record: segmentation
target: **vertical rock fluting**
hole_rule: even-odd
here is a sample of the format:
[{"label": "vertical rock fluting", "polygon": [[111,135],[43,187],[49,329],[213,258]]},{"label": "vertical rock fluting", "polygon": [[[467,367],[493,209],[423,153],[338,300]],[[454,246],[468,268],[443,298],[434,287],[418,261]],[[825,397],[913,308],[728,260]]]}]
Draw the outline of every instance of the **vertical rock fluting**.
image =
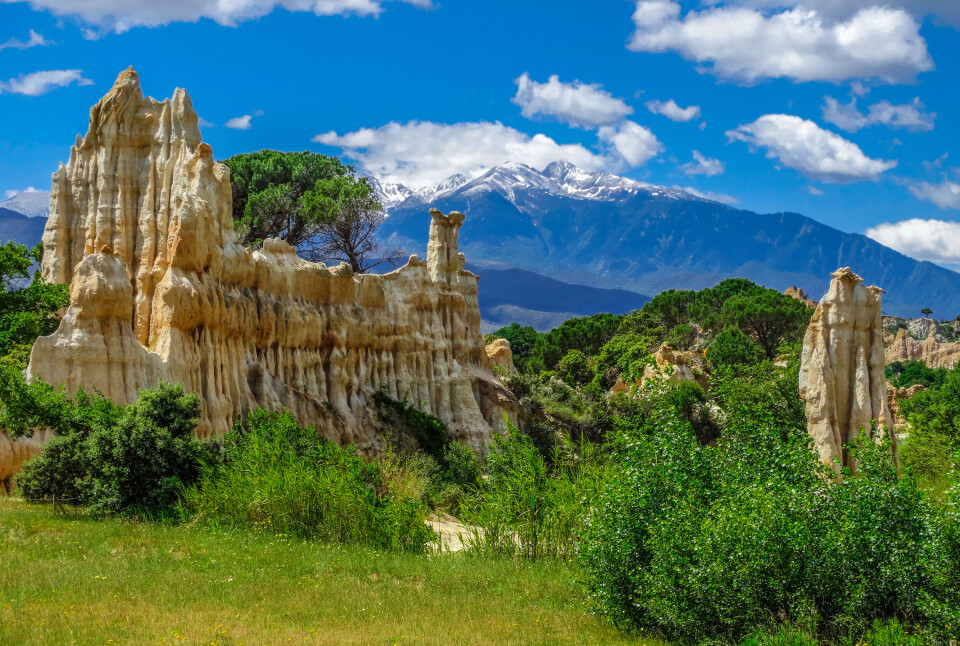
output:
[{"label": "vertical rock fluting", "polygon": [[799,380],[801,398],[805,400],[808,429],[823,463],[838,471],[844,465],[856,470],[856,465],[844,447],[863,433],[869,434],[875,423],[877,431],[874,440],[890,438],[895,453],[896,447],[893,419],[887,401],[881,319],[881,288],[864,286],[861,279],[847,267],[833,273],[829,291],[819,303],[805,334]]},{"label": "vertical rock fluting", "polygon": [[181,384],[202,397],[205,411],[197,434],[204,436],[227,433],[237,417],[258,406],[289,409],[302,425],[314,424],[328,438],[372,450],[380,445],[368,399],[380,387],[394,397],[423,402],[424,409],[444,421],[460,440],[479,448],[489,442],[491,430],[502,428],[505,394],[490,371],[480,330],[477,277],[466,270],[456,240],[464,215],[432,212],[428,264],[413,256],[405,266],[387,275],[355,275],[347,264],[332,268],[303,260],[282,240],[266,239],[261,250],[250,251],[239,244],[233,230],[229,169],[214,161],[212,149],[201,141],[197,115],[186,92],[178,89],[171,100],[160,102],[143,97],[135,71],[123,71],[110,91],[91,111],[89,132],[72,147],[70,161],[53,175],[52,207],[44,235],[43,275],[48,281],[70,283],[71,305],[57,332],[36,342],[27,375],[71,390],[96,388],[118,403],[134,402],[139,391],[163,380]]}]

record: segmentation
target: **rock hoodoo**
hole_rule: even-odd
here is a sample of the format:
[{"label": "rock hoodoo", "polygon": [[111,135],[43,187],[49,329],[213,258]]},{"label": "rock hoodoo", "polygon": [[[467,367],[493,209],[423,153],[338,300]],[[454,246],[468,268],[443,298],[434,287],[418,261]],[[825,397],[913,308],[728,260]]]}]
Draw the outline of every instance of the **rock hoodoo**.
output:
[{"label": "rock hoodoo", "polygon": [[838,471],[841,465],[856,468],[844,445],[856,439],[862,432],[869,434],[875,421],[879,437],[874,439],[890,438],[896,452],[896,439],[893,420],[887,399],[881,320],[881,288],[864,286],[861,279],[847,267],[835,272],[828,292],[819,303],[805,334],[799,381],[801,397],[805,400],[808,429],[823,462]]},{"label": "rock hoodoo", "polygon": [[69,163],[54,174],[50,213],[44,236],[43,275],[48,281],[70,283],[70,307],[57,332],[36,342],[27,375],[74,390],[96,388],[118,403],[131,403],[140,391],[162,380],[181,384],[203,397],[204,415],[197,433],[204,436],[228,432],[237,417],[256,407],[288,408],[302,424],[314,424],[329,439],[372,449],[379,445],[367,399],[382,386],[396,399],[422,400],[425,410],[443,420],[462,441],[481,447],[503,423],[502,390],[491,372],[480,329],[476,276],[466,270],[456,242],[463,214],[431,212],[428,262],[412,256],[406,266],[386,275],[355,275],[347,264],[331,268],[299,258],[292,247],[278,239],[266,239],[261,250],[250,251],[239,244],[232,228],[230,170],[214,161],[212,148],[201,140],[197,115],[185,90],[162,102],[143,96],[135,71],[122,72],[110,92],[91,110],[89,132],[72,147]]}]

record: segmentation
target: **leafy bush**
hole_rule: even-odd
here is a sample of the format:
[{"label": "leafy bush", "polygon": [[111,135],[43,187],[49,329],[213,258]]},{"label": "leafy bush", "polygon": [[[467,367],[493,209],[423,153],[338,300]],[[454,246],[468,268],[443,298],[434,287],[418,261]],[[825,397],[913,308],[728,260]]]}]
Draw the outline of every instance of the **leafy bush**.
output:
[{"label": "leafy bush", "polygon": [[952,443],[960,440],[960,367],[949,371],[939,389],[922,391],[901,403],[901,413],[909,422],[913,428],[925,433],[935,433],[947,439]]},{"label": "leafy bush", "polygon": [[592,513],[580,551],[588,576],[588,591],[598,609],[624,628],[656,630],[670,640],[739,640],[774,617],[786,622],[813,620],[815,631],[834,635],[865,631],[875,619],[898,617],[944,626],[959,620],[960,567],[954,506],[948,514],[931,504],[911,477],[900,478],[886,448],[867,444],[853,448],[860,461],[860,472],[835,483],[819,464],[803,432],[790,432],[784,440],[780,429],[770,424],[768,409],[728,407],[725,436],[714,445],[701,445],[690,426],[666,410],[654,411],[647,428],[630,429],[617,441],[616,468]]},{"label": "leafy bush", "polygon": [[180,509],[181,515],[210,526],[261,529],[333,543],[355,544],[421,553],[434,538],[433,532],[424,524],[428,509],[421,501],[400,485],[401,479],[395,475],[392,482],[384,479],[384,470],[377,461],[365,462],[351,447],[342,448],[320,437],[313,428],[301,429],[289,413],[272,413],[258,409],[248,416],[245,428],[239,424],[225,438],[222,463],[208,466],[199,482],[185,490]]},{"label": "leafy bush", "polygon": [[49,442],[42,453],[28,462],[15,480],[27,500],[69,502],[79,506],[87,506],[92,515],[164,514],[175,501],[182,488],[199,477],[202,460],[209,458],[210,451],[195,438],[194,431],[202,412],[197,395],[185,393],[182,387],[161,383],[157,388],[142,391],[136,403],[126,407],[118,407],[101,396],[91,397],[79,392],[75,401],[44,386],[23,388],[24,393],[38,392],[48,400],[58,399],[54,412],[60,411],[60,424],[50,425],[61,433]]},{"label": "leafy bush", "polygon": [[762,348],[752,339],[739,329],[735,327],[727,327],[717,335],[708,347],[706,353],[707,359],[715,369],[724,366],[738,366],[755,364],[759,359],[762,353]]},{"label": "leafy bush", "polygon": [[909,360],[907,361],[896,361],[886,366],[885,371],[887,381],[897,388],[906,388],[918,384],[922,385],[928,389],[938,389],[945,383],[948,372],[946,368],[931,369],[927,367],[923,360]]},{"label": "leafy bush", "polygon": [[689,324],[679,324],[672,328],[666,337],[665,342],[674,349],[683,350],[689,350],[693,344],[696,337],[694,329]]},{"label": "leafy bush", "polygon": [[587,359],[580,350],[570,350],[560,359],[558,372],[561,379],[568,384],[572,386],[578,386],[583,385],[590,381],[593,375]]}]

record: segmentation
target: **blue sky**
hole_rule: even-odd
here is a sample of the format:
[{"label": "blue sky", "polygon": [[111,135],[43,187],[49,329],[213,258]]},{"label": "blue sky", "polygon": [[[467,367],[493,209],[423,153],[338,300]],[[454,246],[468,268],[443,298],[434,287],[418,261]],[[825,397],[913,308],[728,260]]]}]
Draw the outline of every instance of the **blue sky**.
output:
[{"label": "blue sky", "polygon": [[557,158],[659,184],[683,187],[757,212],[797,211],[845,231],[864,232],[915,257],[951,265],[960,264],[960,86],[960,3],[937,0],[894,0],[876,8],[860,0],[708,0],[678,3],[671,0],[539,0],[164,0],[0,0],[0,195],[33,187],[44,189],[78,133],[86,132],[88,111],[126,66],[136,67],[145,93],[162,100],[177,87],[187,88],[204,122],[203,133],[219,157],[258,149],[311,150],[348,157],[362,171],[415,186],[431,184],[457,172],[474,176],[498,162],[519,161],[541,168]]}]

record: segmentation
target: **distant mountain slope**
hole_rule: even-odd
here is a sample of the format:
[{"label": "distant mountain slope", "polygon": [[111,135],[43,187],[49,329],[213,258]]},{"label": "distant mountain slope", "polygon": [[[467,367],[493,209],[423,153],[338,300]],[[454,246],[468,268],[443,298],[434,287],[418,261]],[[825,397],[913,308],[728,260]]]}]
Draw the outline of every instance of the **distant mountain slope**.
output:
[{"label": "distant mountain slope", "polygon": [[25,191],[16,195],[5,201],[0,202],[0,209],[6,209],[12,211],[31,217],[40,217],[45,218],[49,212],[50,191]]},{"label": "distant mountain slope", "polygon": [[0,208],[0,244],[13,240],[22,244],[32,247],[41,241],[46,219],[39,217],[30,217],[8,209]]},{"label": "distant mountain slope", "polygon": [[483,332],[487,333],[516,321],[544,332],[573,317],[588,316],[598,312],[625,313],[641,307],[651,298],[630,291],[598,288],[564,283],[529,271],[514,268],[500,269],[487,266],[468,265],[467,269],[481,276],[478,299],[483,323]]},{"label": "distant mountain slope", "polygon": [[[389,208],[383,234],[417,252],[425,248],[425,210],[430,207],[467,212],[468,219],[460,235],[460,247],[469,260],[522,268],[568,282],[607,288],[618,288],[651,295],[669,288],[701,288],[737,275],[779,290],[798,284],[817,299],[827,288],[830,272],[849,265],[869,283],[885,288],[884,312],[897,315],[914,315],[927,305],[940,312],[960,312],[960,274],[927,262],[916,261],[859,234],[847,234],[796,213],[761,214],[740,210],[685,193],[603,173],[589,173],[564,163],[551,164],[542,172],[513,163],[492,169],[482,177],[447,190],[412,193]],[[387,188],[397,197],[403,189],[393,186]]]}]

